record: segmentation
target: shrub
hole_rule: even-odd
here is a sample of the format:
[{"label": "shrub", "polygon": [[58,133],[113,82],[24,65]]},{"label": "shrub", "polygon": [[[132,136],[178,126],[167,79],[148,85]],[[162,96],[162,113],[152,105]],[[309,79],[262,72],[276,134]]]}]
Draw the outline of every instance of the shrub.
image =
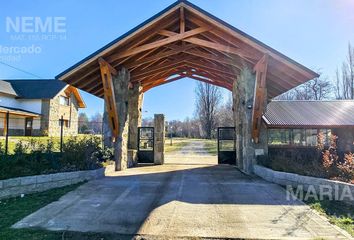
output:
[{"label": "shrub", "polygon": [[112,149],[106,148],[102,148],[100,139],[97,137],[90,137],[82,138],[72,137],[63,143],[63,151],[62,153],[54,151],[54,144],[52,140],[48,140],[46,144],[36,140],[31,140],[27,143],[21,141],[17,142],[14,150],[14,154],[9,156],[1,155],[1,145],[0,148],[0,179],[24,176],[44,174],[72,171],[97,169],[103,166],[103,162],[113,159],[113,153]]}]

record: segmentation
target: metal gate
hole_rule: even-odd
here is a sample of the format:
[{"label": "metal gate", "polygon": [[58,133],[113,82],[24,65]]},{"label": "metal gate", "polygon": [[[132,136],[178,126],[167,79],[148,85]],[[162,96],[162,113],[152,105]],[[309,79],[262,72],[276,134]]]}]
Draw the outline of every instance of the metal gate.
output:
[{"label": "metal gate", "polygon": [[236,140],[235,127],[219,127],[218,130],[218,163],[221,164],[227,164],[236,165]]},{"label": "metal gate", "polygon": [[138,130],[138,162],[141,163],[154,163],[154,128],[152,127],[139,127]]}]

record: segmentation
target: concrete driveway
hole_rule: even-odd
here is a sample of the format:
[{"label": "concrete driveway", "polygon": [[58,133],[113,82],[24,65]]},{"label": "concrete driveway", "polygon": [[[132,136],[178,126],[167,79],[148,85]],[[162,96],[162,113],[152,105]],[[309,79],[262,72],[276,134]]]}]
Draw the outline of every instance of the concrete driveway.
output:
[{"label": "concrete driveway", "polygon": [[13,226],[17,228],[38,227],[53,230],[63,230],[99,232],[111,232],[125,234],[129,236],[142,235],[148,239],[161,236],[165,239],[181,237],[238,238],[267,239],[309,239],[321,237],[325,239],[348,239],[347,235],[298,201],[287,201],[285,191],[280,187],[254,177],[245,176],[233,167],[226,165],[167,165],[160,166],[149,166],[130,169],[126,171],[117,173],[102,179],[89,182],[62,197],[59,201],[54,202],[25,218]]}]

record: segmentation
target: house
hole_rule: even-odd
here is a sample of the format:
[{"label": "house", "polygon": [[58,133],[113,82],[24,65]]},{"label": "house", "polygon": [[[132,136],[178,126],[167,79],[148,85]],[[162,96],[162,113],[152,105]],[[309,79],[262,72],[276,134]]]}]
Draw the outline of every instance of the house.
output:
[{"label": "house", "polygon": [[63,118],[63,135],[76,135],[78,132],[78,109],[86,106],[78,90],[74,87],[68,85],[62,81],[54,80],[0,80],[0,135],[6,135],[7,128],[9,136],[59,136],[61,129],[61,118]]},{"label": "house", "polygon": [[321,136],[323,145],[329,145],[331,140],[331,136],[335,135],[337,137],[337,147],[338,153],[342,154],[348,152],[354,152],[354,100],[348,100],[303,101],[297,100],[292,101],[280,100],[273,100],[268,104],[266,112],[263,116],[263,120],[267,127],[268,133],[268,155],[270,159],[285,159],[289,160],[306,159],[313,159],[319,142],[318,136]]}]

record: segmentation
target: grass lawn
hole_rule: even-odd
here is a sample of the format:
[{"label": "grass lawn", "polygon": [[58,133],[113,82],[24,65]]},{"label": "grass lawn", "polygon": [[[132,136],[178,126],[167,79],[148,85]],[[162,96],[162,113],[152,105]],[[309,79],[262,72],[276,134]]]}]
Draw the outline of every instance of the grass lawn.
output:
[{"label": "grass lawn", "polygon": [[65,231],[50,231],[38,229],[15,229],[9,228],[14,224],[23,218],[50,203],[57,200],[65,194],[75,189],[83,183],[77,184],[60,188],[54,189],[40,193],[31,194],[21,198],[12,198],[0,201],[0,239],[22,240],[42,240],[49,239],[47,240],[78,239],[92,240],[111,239],[131,239],[131,235],[130,237],[122,235],[112,234],[90,233],[85,233]]},{"label": "grass lawn", "polygon": [[350,205],[350,204],[339,201],[321,200],[307,200],[309,201],[305,201],[311,208],[317,211],[321,214],[325,216],[329,219],[331,223],[336,225],[341,228],[345,230],[353,236],[354,236],[354,205]]}]

